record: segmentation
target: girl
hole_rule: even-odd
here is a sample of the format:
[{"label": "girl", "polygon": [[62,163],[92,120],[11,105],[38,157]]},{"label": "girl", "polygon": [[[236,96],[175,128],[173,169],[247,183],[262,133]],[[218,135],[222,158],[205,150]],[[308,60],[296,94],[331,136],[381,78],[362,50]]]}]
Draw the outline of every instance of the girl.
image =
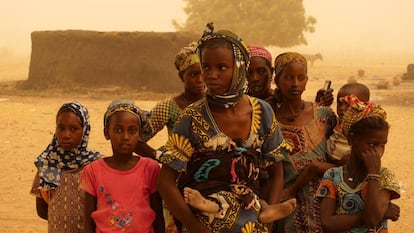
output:
[{"label": "girl", "polygon": [[346,165],[329,169],[325,174],[317,192],[317,196],[321,201],[321,219],[324,230],[328,232],[388,232],[387,227],[387,219],[397,220],[399,216],[399,211],[398,206],[390,205],[390,200],[395,199],[400,197],[398,183],[393,173],[386,168],[381,167],[381,157],[383,156],[388,136],[389,126],[385,119],[386,115],[385,111],[378,106],[371,103],[364,103],[360,101],[354,96],[346,96],[347,103],[350,105],[344,114],[342,124],[342,129],[351,147],[351,153],[349,161]]},{"label": "girl", "polygon": [[[321,232],[322,229],[319,218],[319,205],[314,200],[314,196],[319,184],[319,180],[327,169],[334,165],[327,163],[326,152],[326,141],[331,133],[336,123],[336,118],[334,113],[331,108],[320,106],[316,103],[303,100],[302,95],[305,90],[308,81],[307,68],[307,61],[301,54],[294,52],[288,52],[280,54],[276,57],[274,65],[275,69],[275,82],[277,89],[272,97],[268,100],[273,109],[284,138],[292,147],[292,151],[283,158],[283,173],[284,185],[282,195],[282,200],[293,197],[297,198],[297,207],[293,214],[283,220],[278,222],[276,228],[276,232],[288,232],[292,233],[311,232]],[[316,174],[315,179],[306,181],[305,171],[311,168]]]},{"label": "girl", "polygon": [[[211,232],[267,232],[266,226],[258,220],[259,211],[257,182],[260,170],[259,166],[272,167],[269,181],[272,185],[268,193],[275,194],[280,187],[282,176],[276,175],[281,173],[280,166],[275,165],[281,160],[285,148],[280,131],[276,123],[270,106],[262,100],[244,95],[249,55],[246,44],[234,33],[225,30],[213,32],[212,24],[210,24],[199,42],[199,53],[202,70],[202,75],[207,88],[206,96],[201,100],[187,107],[180,116],[166,144],[167,151],[161,156],[160,160],[163,164],[159,178],[158,187],[163,198],[175,217],[183,224],[183,231],[200,233]],[[198,211],[193,212],[185,201],[181,193],[184,187],[188,187],[199,190],[202,196],[209,197],[220,203],[221,209],[218,218],[204,215]],[[244,171],[244,176],[237,176],[234,170],[238,168]],[[179,189],[176,184],[176,178],[182,173],[178,182]],[[267,200],[271,204],[275,204],[278,200]],[[242,155],[244,151],[249,151],[249,156]],[[276,195],[265,195],[271,197]]]},{"label": "girl", "polygon": [[87,147],[90,130],[89,116],[86,107],[77,102],[73,101],[62,105],[57,114],[56,119],[56,130],[51,143],[46,148],[35,160],[35,165],[38,169],[31,192],[32,194],[36,195],[36,207],[39,217],[48,220],[48,233],[63,232],[71,233],[76,232],[82,232],[84,217],[83,193],[79,188],[79,177],[84,166],[100,157],[99,152],[91,151]]},{"label": "girl", "polygon": [[111,141],[113,155],[94,162],[86,167],[81,177],[80,184],[81,189],[85,191],[85,232],[101,232],[106,233],[111,232],[141,232],[145,233],[164,232],[164,224],[161,200],[156,189],[156,183],[160,168],[158,164],[153,159],[132,155],[141,134],[148,129],[146,113],[134,105],[132,101],[113,101],[108,107],[104,117],[104,134],[106,139]]}]

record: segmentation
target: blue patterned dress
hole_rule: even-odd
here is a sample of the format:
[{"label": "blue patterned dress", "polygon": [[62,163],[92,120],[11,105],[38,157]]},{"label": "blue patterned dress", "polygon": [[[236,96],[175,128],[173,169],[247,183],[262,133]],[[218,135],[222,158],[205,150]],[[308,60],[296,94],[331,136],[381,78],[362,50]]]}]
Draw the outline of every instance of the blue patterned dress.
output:
[{"label": "blue patterned dress", "polygon": [[[332,168],[326,171],[320,185],[316,195],[319,200],[325,197],[337,200],[336,201],[336,214],[348,214],[357,213],[363,211],[366,199],[366,195],[368,186],[367,178],[355,188],[350,188],[343,178],[343,166]],[[381,168],[380,173],[380,189],[385,189],[391,192],[390,199],[396,199],[400,197],[400,189],[398,181],[397,181],[393,172],[386,168]],[[387,220],[382,220],[376,227],[375,229],[368,229],[367,227],[361,226],[350,230],[349,233],[388,233]]]},{"label": "blue patterned dress", "polygon": [[[193,155],[206,153],[206,157],[209,152],[226,151],[231,147],[233,140],[220,131],[211,113],[205,98],[187,107],[179,118],[172,132],[165,147],[169,150],[161,156],[161,162],[179,172],[185,173],[193,168],[187,166]],[[250,134],[247,140],[242,143],[242,147],[254,150],[260,158],[260,162],[262,166],[266,166],[282,160],[286,144],[284,142],[270,105],[264,101],[253,97],[248,97],[252,108],[252,117]],[[213,232],[267,232],[266,226],[258,221],[259,206],[255,205],[250,208],[246,209],[237,197],[238,195],[233,191],[225,190],[221,190],[209,194],[219,196],[225,204],[223,215],[219,218],[210,218],[200,213],[195,213],[205,225]],[[212,178],[216,172],[210,168],[203,170],[201,166],[200,169],[196,168],[197,178],[202,177],[201,172],[207,180]],[[230,184],[230,186],[237,187],[243,186],[243,181]]]}]

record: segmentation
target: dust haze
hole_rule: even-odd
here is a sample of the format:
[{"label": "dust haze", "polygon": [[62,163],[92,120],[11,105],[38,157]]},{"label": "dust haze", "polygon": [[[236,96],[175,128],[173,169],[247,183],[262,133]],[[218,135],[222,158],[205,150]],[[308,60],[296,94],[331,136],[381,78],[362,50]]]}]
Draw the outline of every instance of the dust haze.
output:
[{"label": "dust haze", "polygon": [[[40,1],[26,0],[19,1],[5,1],[1,3],[0,12],[2,19],[0,23],[0,80],[26,79],[31,49],[30,33],[33,31],[78,29],[83,30],[110,31],[152,31],[163,32],[176,30],[171,23],[173,19],[183,23],[187,19],[182,7],[186,6],[182,0],[157,0],[147,1],[125,0],[121,1],[107,0],[87,0],[60,1],[44,0]],[[363,1],[353,0],[346,1],[338,0],[304,0],[306,15],[314,16],[317,20],[314,34],[305,34],[309,44],[290,48],[269,48],[274,56],[281,52],[288,50],[311,54],[320,53],[324,56],[323,63],[314,63],[328,65],[350,65],[355,66],[367,64],[374,64],[380,66],[399,66],[394,70],[399,70],[403,73],[408,63],[414,63],[414,14],[412,14],[414,2],[410,0],[367,0]]]}]

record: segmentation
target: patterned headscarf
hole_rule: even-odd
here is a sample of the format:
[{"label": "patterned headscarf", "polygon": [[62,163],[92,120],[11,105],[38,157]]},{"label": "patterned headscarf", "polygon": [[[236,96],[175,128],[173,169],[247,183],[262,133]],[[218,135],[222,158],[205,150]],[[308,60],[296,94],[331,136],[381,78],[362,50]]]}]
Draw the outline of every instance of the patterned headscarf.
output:
[{"label": "patterned headscarf", "polygon": [[356,123],[363,119],[370,117],[378,117],[386,119],[386,114],[385,110],[380,107],[380,106],[373,103],[360,101],[357,97],[353,95],[341,97],[341,101],[347,102],[349,106],[345,112],[343,117],[342,126],[343,135],[348,136],[351,126]]},{"label": "patterned headscarf", "polygon": [[197,46],[197,42],[191,42],[187,47],[183,47],[180,52],[176,54],[175,61],[175,66],[178,71],[183,71],[193,64],[200,63],[199,57],[197,53],[196,52]]},{"label": "patterned headscarf", "polygon": [[276,58],[274,64],[275,73],[275,77],[277,78],[283,70],[286,65],[291,63],[294,62],[296,62],[305,65],[305,66],[307,70],[307,62],[304,56],[298,53],[294,52],[288,52],[280,54]]},{"label": "patterned headscarf", "polygon": [[259,45],[249,45],[248,47],[250,54],[251,57],[261,57],[267,60],[271,65],[272,63],[272,56],[268,50],[267,50],[263,47]]},{"label": "patterned headscarf", "polygon": [[213,23],[209,23],[204,31],[203,35],[198,42],[198,52],[201,62],[201,51],[205,43],[210,40],[215,39],[223,39],[231,43],[233,51],[234,59],[233,70],[233,74],[232,81],[229,88],[227,92],[222,95],[216,95],[214,96],[210,95],[208,89],[206,95],[208,101],[216,103],[222,105],[227,108],[232,106],[236,104],[240,99],[243,95],[246,84],[246,78],[247,70],[249,65],[250,59],[249,51],[246,43],[238,36],[232,32],[227,30],[222,30],[215,32],[214,31]]},{"label": "patterned headscarf", "polygon": [[74,169],[79,168],[97,159],[101,156],[99,152],[93,151],[87,148],[90,131],[91,127],[90,128],[89,116],[87,108],[78,102],[73,101],[62,105],[62,107],[68,107],[78,118],[83,127],[83,132],[81,141],[77,148],[76,148],[71,151],[65,151],[59,144],[55,133],[53,136],[52,141],[40,155],[36,159],[34,163],[38,169],[40,178],[40,184],[39,189],[46,191],[54,189],[59,185],[61,170],[64,169]]},{"label": "patterned headscarf", "polygon": [[145,138],[152,133],[152,129],[149,123],[149,119],[151,115],[151,113],[147,111],[141,109],[134,104],[134,101],[130,100],[115,100],[111,102],[111,103],[107,108],[107,109],[104,115],[104,127],[107,127],[108,121],[109,123],[110,118],[114,113],[122,111],[127,112],[129,112],[137,116],[139,124],[140,130],[139,128],[140,138]]}]

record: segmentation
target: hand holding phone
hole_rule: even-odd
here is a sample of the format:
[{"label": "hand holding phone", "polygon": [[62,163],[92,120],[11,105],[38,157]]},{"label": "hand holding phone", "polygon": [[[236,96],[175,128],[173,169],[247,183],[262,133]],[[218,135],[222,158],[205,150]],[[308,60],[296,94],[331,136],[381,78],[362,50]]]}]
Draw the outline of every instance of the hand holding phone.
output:
[{"label": "hand holding phone", "polygon": [[329,89],[330,89],[332,81],[331,83],[331,80],[326,80],[324,84],[323,90],[325,90],[325,91]]}]

